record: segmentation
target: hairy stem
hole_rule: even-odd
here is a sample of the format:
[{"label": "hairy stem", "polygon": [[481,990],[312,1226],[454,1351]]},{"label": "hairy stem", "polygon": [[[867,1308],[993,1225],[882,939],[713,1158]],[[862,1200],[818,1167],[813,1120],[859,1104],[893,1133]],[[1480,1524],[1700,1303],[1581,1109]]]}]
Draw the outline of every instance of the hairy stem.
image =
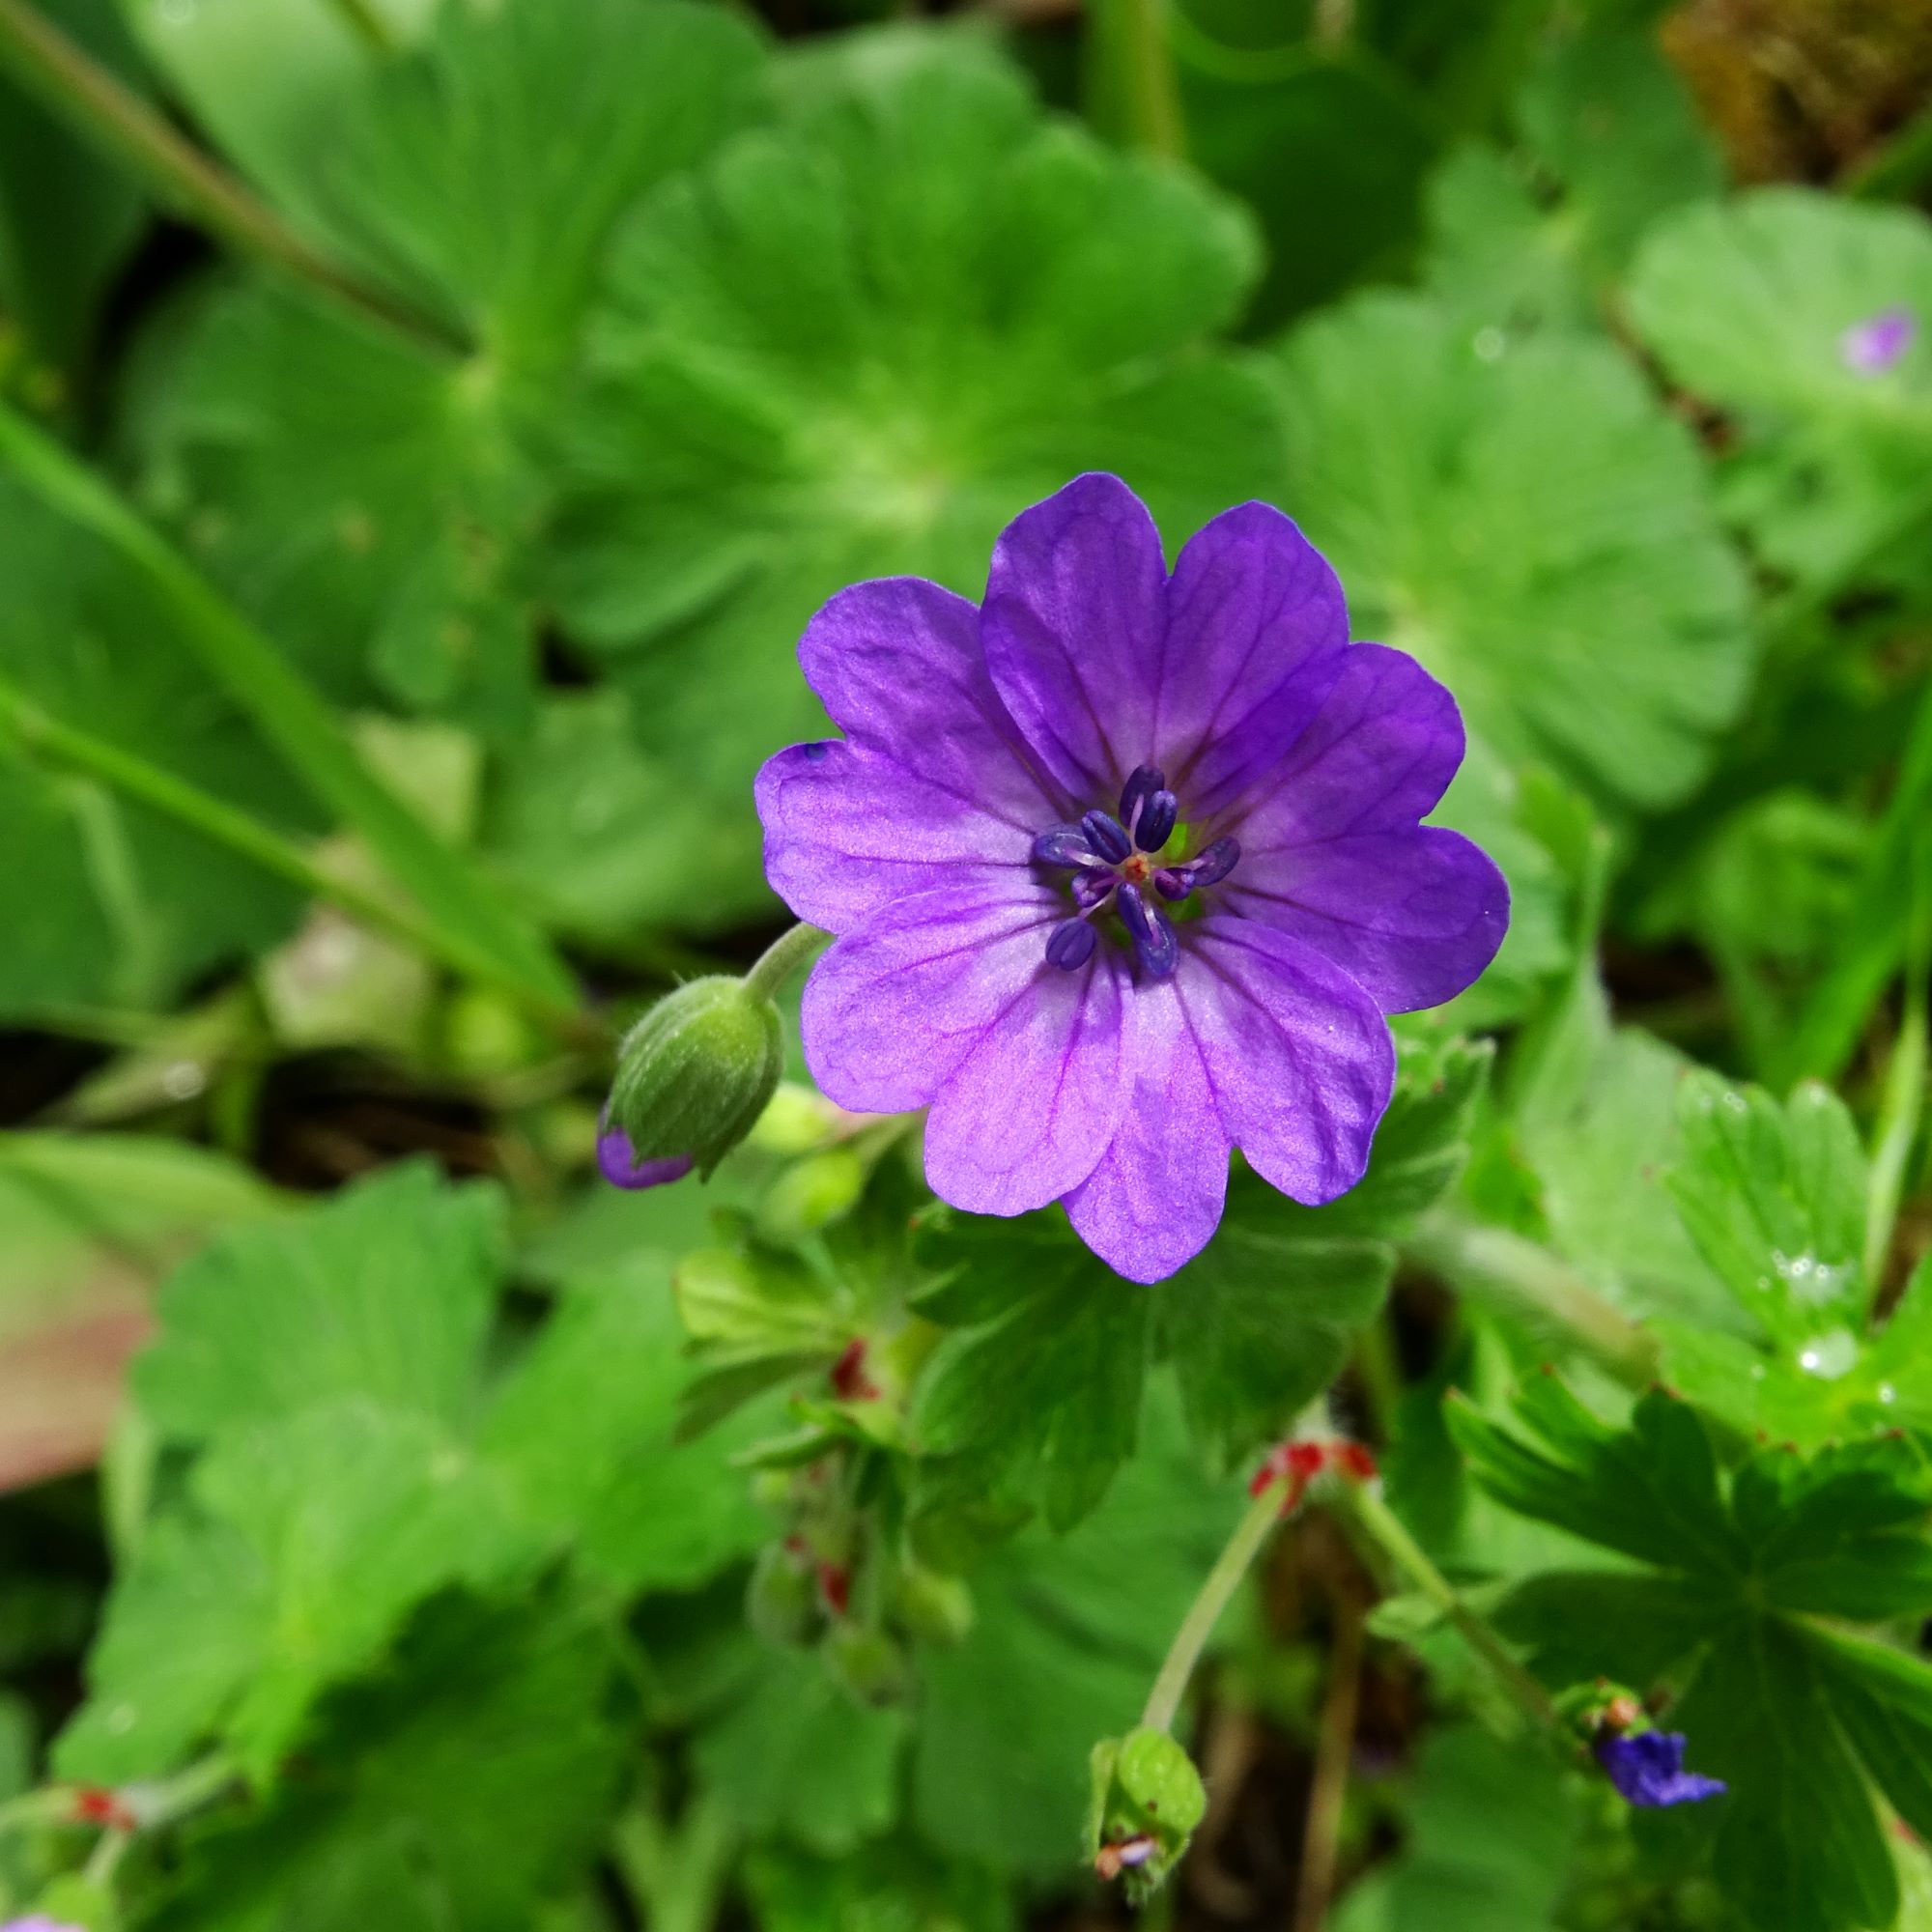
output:
[{"label": "hairy stem", "polygon": [[[1926,979],[1932,971],[1932,895],[1921,884],[1918,891],[1907,952],[1901,1020],[1889,1064],[1871,1154],[1863,1259],[1864,1275],[1875,1295],[1883,1293],[1883,1278],[1904,1188],[1907,1166],[1919,1129],[1925,1098],[1928,1029]],[[1932,855],[1932,841],[1919,839],[1916,856],[1920,866]]]},{"label": "hairy stem", "polygon": [[1337,1505],[1414,1588],[1421,1592],[1455,1627],[1536,1724],[1554,1729],[1560,1718],[1545,1689],[1516,1659],[1487,1623],[1473,1611],[1370,1485],[1349,1485],[1338,1492]]},{"label": "hairy stem", "polygon": [[1501,1305],[1508,1314],[1591,1354],[1617,1378],[1633,1388],[1646,1387],[1657,1376],[1661,1353],[1654,1338],[1581,1281],[1560,1259],[1536,1243],[1508,1231],[1479,1223],[1453,1208],[1442,1208],[1428,1214],[1406,1246],[1410,1256],[1473,1299]]},{"label": "hairy stem", "polygon": [[465,347],[444,326],[407,308],[317,253],[279,215],[178,131],[166,118],[67,37],[25,0],[0,0],[0,62],[53,112],[98,148],[140,178],[156,197],[235,248],[392,328],[453,352]]},{"label": "hairy stem", "polygon": [[797,969],[807,961],[824,942],[827,936],[821,929],[801,922],[775,940],[744,975],[744,983],[753,994],[771,998],[780,991]]},{"label": "hairy stem", "polygon": [[1204,1582],[1175,1636],[1151,1691],[1141,1720],[1144,1726],[1163,1731],[1170,1730],[1196,1665],[1220,1618],[1281,1515],[1282,1494],[1279,1486],[1271,1483],[1252,1501]]}]

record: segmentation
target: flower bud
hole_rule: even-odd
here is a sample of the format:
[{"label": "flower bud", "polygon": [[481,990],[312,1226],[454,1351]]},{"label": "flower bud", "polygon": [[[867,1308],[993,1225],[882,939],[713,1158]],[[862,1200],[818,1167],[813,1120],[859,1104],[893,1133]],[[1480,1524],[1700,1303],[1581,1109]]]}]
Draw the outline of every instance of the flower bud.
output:
[{"label": "flower bud", "polygon": [[810,1641],[824,1622],[813,1567],[807,1557],[781,1542],[766,1546],[756,1560],[747,1593],[747,1619],[753,1632],[769,1642],[785,1645],[800,1645]]},{"label": "flower bud", "polygon": [[911,1693],[913,1678],[903,1647],[883,1631],[854,1623],[836,1623],[825,1640],[824,1654],[833,1675],[855,1703],[880,1709],[903,1702]]},{"label": "flower bud", "polygon": [[782,1029],[775,1005],[735,977],[714,976],[691,981],[659,1001],[633,1028],[619,1050],[618,1065],[600,1135],[599,1165],[607,1178],[622,1187],[647,1187],[674,1180],[696,1168],[702,1178],[750,1132],[776,1088],[782,1063]]},{"label": "flower bud", "polygon": [[942,1645],[957,1645],[969,1634],[975,1619],[975,1605],[970,1590],[960,1578],[916,1564],[907,1564],[898,1577],[896,1602],[898,1620],[910,1634]]},{"label": "flower bud", "polygon": [[1143,1725],[1120,1740],[1105,1740],[1095,1746],[1091,1758],[1092,1788],[1087,1833],[1088,1852],[1102,1878],[1122,1878],[1129,1901],[1140,1905],[1157,1889],[1184,1852],[1207,1810],[1206,1792],[1198,1773],[1183,1747],[1165,1732]]},{"label": "flower bud", "polygon": [[771,1242],[792,1242],[819,1230],[849,1212],[865,1190],[867,1170],[859,1155],[848,1148],[835,1148],[792,1164],[772,1185],[756,1212],[757,1232]]}]

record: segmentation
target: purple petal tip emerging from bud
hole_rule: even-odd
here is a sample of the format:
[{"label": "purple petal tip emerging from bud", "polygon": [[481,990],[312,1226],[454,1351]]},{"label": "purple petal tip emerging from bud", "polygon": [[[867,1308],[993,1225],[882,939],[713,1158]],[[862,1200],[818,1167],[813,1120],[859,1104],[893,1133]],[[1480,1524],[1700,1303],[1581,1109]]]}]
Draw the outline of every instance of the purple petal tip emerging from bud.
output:
[{"label": "purple petal tip emerging from bud", "polygon": [[1634,1806],[1652,1808],[1701,1801],[1726,1792],[1725,1782],[1684,1770],[1686,1740],[1682,1734],[1649,1731],[1601,1737],[1593,1747],[1599,1763],[1618,1792]]},{"label": "purple petal tip emerging from bud", "polygon": [[683,1154],[649,1160],[638,1160],[629,1138],[621,1129],[606,1128],[600,1131],[597,1146],[597,1163],[602,1176],[615,1186],[629,1190],[641,1190],[680,1180],[693,1170],[693,1156]]}]

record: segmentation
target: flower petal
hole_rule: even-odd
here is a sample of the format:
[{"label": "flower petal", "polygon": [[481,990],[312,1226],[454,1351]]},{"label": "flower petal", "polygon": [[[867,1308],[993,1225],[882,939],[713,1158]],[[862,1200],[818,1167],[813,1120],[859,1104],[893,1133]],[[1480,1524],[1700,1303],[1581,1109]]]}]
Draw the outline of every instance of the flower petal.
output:
[{"label": "flower petal", "polygon": [[1046,965],[1032,941],[1031,975],[946,1079],[931,1105],[923,1152],[928,1182],[942,1199],[967,1211],[1008,1216],[1045,1206],[1087,1179],[1116,1129],[1130,1078],[1126,1015],[1131,977],[1123,955],[1110,945],[1097,947],[1085,965],[1067,972]]},{"label": "flower petal", "polygon": [[1131,1002],[1133,1086],[1112,1139],[1093,1173],[1065,1197],[1065,1206],[1080,1238],[1118,1274],[1142,1284],[1165,1280],[1204,1248],[1220,1222],[1228,1179],[1230,1140],[1217,1112],[1204,1061],[1187,1024],[1175,977],[1139,986]]},{"label": "flower petal", "polygon": [[823,1094],[838,1104],[858,1112],[903,1112],[929,1105],[947,1080],[1019,996],[1038,982],[1080,980],[1044,964],[1045,934],[1065,911],[1064,901],[1049,887],[1022,877],[1012,887],[943,888],[893,901],[838,940],[820,957],[807,982],[801,1009],[801,1039],[809,1067]]},{"label": "flower petal", "polygon": [[1409,656],[1387,646],[1363,642],[1347,650],[1340,675],[1312,724],[1270,778],[1267,796],[1245,814],[1238,831],[1245,861],[1272,847],[1298,845],[1317,839],[1409,828],[1437,803],[1463,760],[1465,743],[1463,722],[1451,693]]},{"label": "flower petal", "polygon": [[1305,1205],[1320,1206],[1353,1187],[1365,1171],[1373,1136],[1392,1092],[1396,1058],[1386,1024],[1373,998],[1344,971],[1299,941],[1254,921],[1216,912],[1197,923],[1176,982],[1226,1133],[1267,1182]]},{"label": "flower petal", "polygon": [[1151,759],[1154,696],[1166,626],[1165,566],[1158,531],[1141,500],[1116,476],[1088,472],[1017,517],[998,538],[991,562],[980,633],[990,677],[1015,723],[1052,778],[1083,804],[1108,807],[1129,772]]},{"label": "flower petal", "polygon": [[1029,858],[1035,830],[972,805],[927,775],[866,747],[836,740],[793,747],[767,760],[756,781],[756,803],[765,833],[766,878],[798,917],[836,932],[849,931],[893,899],[947,886],[974,893],[1004,881],[1022,891],[1031,881]]},{"label": "flower petal", "polygon": [[1343,668],[1349,636],[1346,597],[1333,570],[1289,518],[1270,505],[1256,501],[1235,507],[1211,520],[1182,549],[1169,586],[1169,617],[1155,682],[1155,755],[1191,815],[1204,818],[1224,810],[1268,774],[1310,726]]},{"label": "flower petal", "polygon": [[835,595],[813,617],[799,644],[800,668],[831,716],[855,745],[892,759],[965,808],[1024,824],[1031,834],[1068,815],[1065,801],[1049,798],[1029,764],[1025,744],[989,678],[981,647],[980,611],[970,602],[922,578],[896,578],[862,582]]},{"label": "flower petal", "polygon": [[1227,907],[1296,939],[1337,965],[1370,993],[1383,1012],[1412,1011],[1441,1004],[1473,983],[1494,956],[1509,923],[1509,890],[1501,871],[1474,842],[1445,828],[1426,827],[1340,838],[1248,856],[1224,887]]}]

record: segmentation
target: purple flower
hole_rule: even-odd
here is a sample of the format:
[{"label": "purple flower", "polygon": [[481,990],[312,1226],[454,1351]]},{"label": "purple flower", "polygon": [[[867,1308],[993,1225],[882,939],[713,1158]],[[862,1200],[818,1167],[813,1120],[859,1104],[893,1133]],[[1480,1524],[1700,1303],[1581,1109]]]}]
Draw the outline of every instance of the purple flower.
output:
[{"label": "purple flower", "polygon": [[1651,1730],[1625,1734],[1605,1734],[1593,1746],[1598,1761],[1621,1796],[1634,1806],[1659,1807],[1700,1801],[1726,1792],[1725,1782],[1685,1771],[1683,1764],[1687,1742],[1683,1735]]},{"label": "purple flower", "polygon": [[798,916],[837,934],[804,993],[803,1047],[818,1086],[838,1105],[871,1113],[927,1108],[926,1176],[939,1196],[965,1210],[1010,1216],[1062,1199],[1080,1236],[1121,1275],[1164,1279],[1204,1247],[1221,1218],[1231,1147],[1271,1184],[1311,1206],[1334,1199],[1360,1179],[1395,1071],[1385,1014],[1437,1005],[1477,979],[1507,925],[1507,887],[1489,858],[1455,832],[1419,826],[1461,763],[1463,732],[1450,694],[1400,651],[1350,642],[1337,578],[1286,516],[1260,502],[1226,511],[1187,543],[1171,577],[1150,513],[1117,477],[1088,473],[1014,520],[997,542],[981,608],[917,578],[864,582],[832,598],[801,640],[803,671],[846,737],[780,753],[757,781],[768,876]]},{"label": "purple flower", "polygon": [[1862,376],[1881,375],[1892,369],[1909,350],[1917,335],[1917,321],[1911,309],[1897,305],[1847,328],[1839,338],[1840,356],[1847,368]]},{"label": "purple flower", "polygon": [[82,1932],[82,1928],[61,1921],[57,1921],[43,1914],[37,1913],[22,1918],[12,1919],[0,1926],[0,1932]]}]

